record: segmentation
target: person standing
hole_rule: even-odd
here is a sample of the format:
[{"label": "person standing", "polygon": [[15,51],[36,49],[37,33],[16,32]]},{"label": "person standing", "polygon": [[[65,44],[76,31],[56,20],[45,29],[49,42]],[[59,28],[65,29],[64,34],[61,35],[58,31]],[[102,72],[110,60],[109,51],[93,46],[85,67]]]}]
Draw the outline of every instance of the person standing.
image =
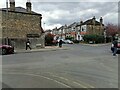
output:
[{"label": "person standing", "polygon": [[62,40],[60,40],[59,42],[59,46],[61,49],[62,45]]},{"label": "person standing", "polygon": [[118,43],[117,40],[114,40],[113,43],[114,52],[113,50],[113,56],[116,56],[117,51],[117,47]]},{"label": "person standing", "polygon": [[31,44],[29,39],[27,39],[26,44],[26,50],[29,48],[31,50],[30,44]]}]

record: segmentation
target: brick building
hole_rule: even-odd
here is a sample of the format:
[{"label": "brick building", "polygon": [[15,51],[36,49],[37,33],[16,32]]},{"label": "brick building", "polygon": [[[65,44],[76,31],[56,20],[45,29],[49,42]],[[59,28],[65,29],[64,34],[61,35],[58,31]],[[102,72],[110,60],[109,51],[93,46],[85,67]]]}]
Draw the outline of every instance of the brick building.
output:
[{"label": "brick building", "polygon": [[2,21],[1,26],[0,32],[1,30],[2,34],[3,35],[0,35],[1,40],[2,38],[2,43],[5,44],[10,44],[14,45],[15,48],[25,48],[25,43],[28,38],[29,38],[31,42],[31,46],[32,48],[36,48],[39,44],[40,47],[44,47],[44,36],[45,38],[44,32],[41,26],[41,23],[42,15],[32,11],[32,6],[31,2],[26,2],[26,9],[22,7],[15,7],[15,2],[14,0],[10,0],[10,8],[4,8],[0,9],[0,21]]}]

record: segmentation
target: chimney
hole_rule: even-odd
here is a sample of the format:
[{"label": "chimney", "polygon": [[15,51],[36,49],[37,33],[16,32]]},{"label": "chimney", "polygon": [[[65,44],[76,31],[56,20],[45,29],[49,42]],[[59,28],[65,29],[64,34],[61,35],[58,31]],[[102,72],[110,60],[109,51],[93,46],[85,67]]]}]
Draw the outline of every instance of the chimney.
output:
[{"label": "chimney", "polygon": [[14,0],[10,0],[10,11],[15,11],[15,1]]},{"label": "chimney", "polygon": [[104,23],[103,22],[103,20],[101,16],[100,18],[100,24]]},{"label": "chimney", "polygon": [[96,20],[95,16],[94,15],[93,20]]},{"label": "chimney", "polygon": [[80,25],[84,24],[83,23],[82,19],[80,22]]},{"label": "chimney", "polygon": [[31,4],[30,0],[28,0],[26,3],[26,8],[27,12],[31,13]]},{"label": "chimney", "polygon": [[96,17],[95,19],[95,15],[92,20],[93,20],[93,25],[95,25]]}]

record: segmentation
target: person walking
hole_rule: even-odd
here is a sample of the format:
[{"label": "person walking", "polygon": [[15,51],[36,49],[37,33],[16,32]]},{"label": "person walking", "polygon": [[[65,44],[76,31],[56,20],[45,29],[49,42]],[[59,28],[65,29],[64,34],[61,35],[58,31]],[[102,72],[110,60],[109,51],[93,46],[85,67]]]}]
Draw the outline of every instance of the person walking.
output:
[{"label": "person walking", "polygon": [[59,42],[59,46],[61,49],[62,45],[62,40],[60,40]]},{"label": "person walking", "polygon": [[31,44],[29,39],[27,39],[26,44],[26,50],[29,48],[31,50],[30,44]]},{"label": "person walking", "polygon": [[114,40],[113,43],[114,52],[113,50],[113,56],[116,56],[117,52],[117,48],[118,44],[117,40]]}]

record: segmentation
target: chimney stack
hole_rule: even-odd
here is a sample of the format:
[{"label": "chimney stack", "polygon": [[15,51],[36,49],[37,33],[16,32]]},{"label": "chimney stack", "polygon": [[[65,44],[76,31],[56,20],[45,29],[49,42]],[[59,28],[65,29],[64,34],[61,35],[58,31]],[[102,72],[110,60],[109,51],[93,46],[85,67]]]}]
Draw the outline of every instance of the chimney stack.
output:
[{"label": "chimney stack", "polygon": [[27,12],[31,13],[31,4],[30,0],[27,0],[26,4],[26,8]]},{"label": "chimney stack", "polygon": [[10,11],[15,11],[15,1],[14,0],[10,0]]},{"label": "chimney stack", "polygon": [[96,17],[95,19],[95,15],[92,20],[93,20],[93,25],[95,25]]},{"label": "chimney stack", "polygon": [[103,20],[101,16],[100,19],[100,24],[103,24]]}]

